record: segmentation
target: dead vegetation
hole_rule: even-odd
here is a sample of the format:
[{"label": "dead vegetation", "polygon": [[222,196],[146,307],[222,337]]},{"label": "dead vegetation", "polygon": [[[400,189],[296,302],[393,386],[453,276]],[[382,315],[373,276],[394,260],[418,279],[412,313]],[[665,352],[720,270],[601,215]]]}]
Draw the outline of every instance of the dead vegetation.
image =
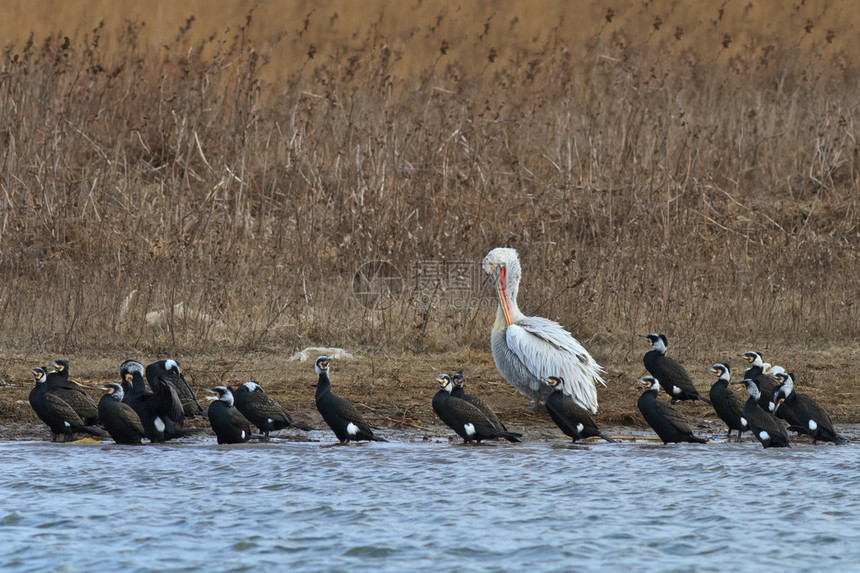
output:
[{"label": "dead vegetation", "polygon": [[[159,35],[127,6],[128,20],[82,28],[43,28],[49,17],[34,23],[34,34],[4,46],[0,66],[0,334],[7,356],[98,353],[121,360],[129,353],[248,356],[258,351],[288,354],[310,345],[433,353],[485,348],[495,302],[475,263],[493,246],[517,247],[524,265],[523,309],[562,321],[609,367],[628,371],[644,351],[632,335],[656,330],[668,334],[676,357],[712,363],[715,348],[820,351],[856,348],[860,327],[860,241],[856,35],[849,34],[855,14],[834,1],[784,11],[780,3],[702,5],[664,2],[606,7],[597,1],[574,15],[563,1],[538,14],[515,2],[499,13],[480,3],[463,10],[444,3],[383,3],[359,13],[355,3],[332,3],[278,16],[267,5],[215,23],[210,2],[191,13],[172,13],[173,31]],[[371,275],[361,296],[363,262],[387,261],[388,276]]]}]

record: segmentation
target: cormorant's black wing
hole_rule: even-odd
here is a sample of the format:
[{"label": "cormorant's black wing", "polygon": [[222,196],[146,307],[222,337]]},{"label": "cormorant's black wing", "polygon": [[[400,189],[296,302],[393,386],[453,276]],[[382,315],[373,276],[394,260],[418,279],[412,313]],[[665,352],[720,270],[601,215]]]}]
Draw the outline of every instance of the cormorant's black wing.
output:
[{"label": "cormorant's black wing", "polygon": [[674,408],[669,403],[658,400],[655,402],[657,410],[680,432],[686,434],[693,434],[692,430],[683,414]]}]

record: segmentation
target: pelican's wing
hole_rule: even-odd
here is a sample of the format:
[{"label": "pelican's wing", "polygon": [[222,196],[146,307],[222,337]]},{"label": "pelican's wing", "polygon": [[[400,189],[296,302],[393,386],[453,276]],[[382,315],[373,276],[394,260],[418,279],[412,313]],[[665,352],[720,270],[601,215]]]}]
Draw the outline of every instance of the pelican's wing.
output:
[{"label": "pelican's wing", "polygon": [[564,392],[585,408],[593,413],[597,412],[597,402],[596,383],[605,384],[600,375],[602,369],[591,356],[572,335],[556,322],[538,317],[526,317],[507,327],[505,333],[508,347],[520,360],[536,378],[541,379],[551,376],[561,377],[564,381]]}]

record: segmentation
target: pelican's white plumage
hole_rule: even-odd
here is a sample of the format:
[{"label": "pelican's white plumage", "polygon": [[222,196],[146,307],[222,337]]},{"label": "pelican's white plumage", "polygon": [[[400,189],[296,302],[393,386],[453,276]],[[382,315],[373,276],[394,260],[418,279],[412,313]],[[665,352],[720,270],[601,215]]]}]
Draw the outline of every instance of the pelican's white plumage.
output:
[{"label": "pelican's white plumage", "polygon": [[494,359],[498,369],[504,378],[516,388],[534,400],[534,407],[547,397],[551,389],[541,381],[551,375],[564,379],[563,391],[581,406],[594,413],[598,405],[596,383],[605,384],[600,375],[603,370],[577,340],[559,324],[549,319],[524,316],[517,306],[517,295],[522,273],[517,253],[513,248],[497,248],[490,251],[484,259],[482,265],[485,272],[491,276],[500,300],[491,336],[491,343]]}]

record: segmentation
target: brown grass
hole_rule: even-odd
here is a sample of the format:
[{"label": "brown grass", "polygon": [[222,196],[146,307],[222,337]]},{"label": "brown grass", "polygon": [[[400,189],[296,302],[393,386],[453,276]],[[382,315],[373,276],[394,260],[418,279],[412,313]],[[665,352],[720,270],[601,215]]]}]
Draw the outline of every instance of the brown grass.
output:
[{"label": "brown grass", "polygon": [[[428,264],[477,262],[492,246],[517,247],[524,263],[523,310],[561,320],[607,364],[641,355],[634,333],[665,331],[676,355],[707,358],[712,349],[851,347],[860,338],[857,62],[856,11],[835,0],[786,11],[781,3],[726,2],[702,12],[701,4],[665,1],[606,6],[595,1],[575,11],[559,0],[536,12],[529,4],[383,3],[332,2],[233,8],[234,3],[161,4],[153,14],[139,14],[138,3],[6,3],[5,38],[19,38],[3,48],[0,94],[0,332],[6,354],[285,352],[311,344],[404,351],[486,350],[494,302],[477,269],[466,291],[451,291],[452,282],[415,289],[415,272]],[[364,261],[387,260],[406,278],[402,299],[386,310],[367,310],[351,294],[354,273]]]}]

